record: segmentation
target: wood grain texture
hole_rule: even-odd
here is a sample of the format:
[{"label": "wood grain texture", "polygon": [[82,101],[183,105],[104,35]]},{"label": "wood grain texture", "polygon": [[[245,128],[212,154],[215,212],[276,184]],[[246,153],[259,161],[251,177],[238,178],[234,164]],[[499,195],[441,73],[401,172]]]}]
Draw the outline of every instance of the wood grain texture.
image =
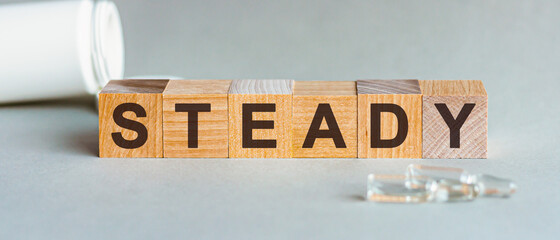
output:
[{"label": "wood grain texture", "polygon": [[[422,158],[422,96],[419,90],[419,86],[414,87],[409,85],[419,84],[417,80],[384,80],[382,84],[367,84],[372,82],[376,83],[381,82],[377,80],[373,81],[358,80],[357,84],[358,94],[358,158]],[[372,103],[386,103],[395,104],[401,107],[407,115],[408,121],[408,133],[403,143],[396,147],[390,148],[371,148],[371,109],[370,107]],[[381,113],[380,125],[381,133],[381,139],[392,139],[396,136],[398,129],[398,121],[396,117],[393,113]],[[360,89],[363,87],[367,89]]]},{"label": "wood grain texture", "polygon": [[[228,92],[231,84],[231,80],[171,80],[163,93],[163,107],[164,157],[175,158],[228,158]],[[175,108],[176,104],[210,104],[211,112],[202,112],[198,113],[198,145],[189,149],[188,132],[188,125],[190,120],[188,116],[188,112],[176,112]]]},{"label": "wood grain texture", "polygon": [[294,96],[348,96],[355,96],[357,92],[356,87],[356,81],[294,81]]},{"label": "wood grain texture", "polygon": [[420,83],[420,87],[423,95],[428,96],[487,96],[487,94],[483,84],[481,80],[421,80]]},{"label": "wood grain texture", "polygon": [[402,80],[358,80],[357,83],[358,94],[421,94],[421,92],[418,80],[414,79],[406,79]]},{"label": "wood grain texture", "polygon": [[112,80],[102,89],[101,93],[122,93],[120,94],[129,93],[157,93],[161,94],[166,87],[169,81],[164,79],[160,80],[150,79],[142,80],[144,79],[129,79],[125,80]]},{"label": "wood grain texture", "polygon": [[[228,97],[229,109],[229,158],[292,158],[292,87],[292,80],[263,80],[263,83],[257,80],[233,80]],[[256,140],[276,140],[276,148],[243,148],[243,104],[248,104],[259,103],[268,103],[275,104],[275,112],[254,112],[251,117],[253,121],[274,121],[274,129],[252,129],[252,138]]]},{"label": "wood grain texture", "polygon": [[[128,158],[135,157],[158,158],[163,157],[162,107],[162,93],[168,80],[119,80],[109,82],[106,88],[101,91],[99,95],[99,153],[101,158]],[[112,115],[116,107],[125,103],[132,103],[140,105],[146,111],[146,117],[139,117],[133,112],[127,111],[122,114],[124,118],[139,122],[147,128],[147,141],[141,146],[136,148],[130,149],[119,147],[112,138],[112,133],[120,133],[125,140],[135,140],[138,136],[137,132],[117,125]]]},{"label": "wood grain texture", "polygon": [[211,94],[228,94],[230,86],[231,86],[232,80],[213,80],[209,79],[207,80],[171,80],[165,89],[163,95],[188,95]]},{"label": "wood grain texture", "polygon": [[[296,81],[294,86],[293,105],[293,152],[295,158],[355,158],[357,155],[357,105],[356,82],[352,81]],[[312,148],[303,148],[303,146],[319,104],[329,104],[343,138],[345,144],[345,148],[337,148],[332,138],[317,138],[314,143]],[[328,129],[325,118],[321,122],[321,130]]]},{"label": "wood grain texture", "polygon": [[244,79],[242,80],[234,80],[231,85],[230,89],[229,94],[290,94],[290,96],[293,92],[293,80],[273,79],[266,79],[262,80],[258,79]]},{"label": "wood grain texture", "polygon": [[[487,138],[488,130],[487,126],[488,116],[488,99],[482,81],[476,80],[456,80],[452,81],[434,80],[422,80],[420,83],[424,96],[423,97],[423,158],[487,158]],[[460,148],[451,148],[450,141],[450,130],[440,113],[434,105],[438,103],[445,104],[455,119],[466,103],[476,104],[460,129]]]}]

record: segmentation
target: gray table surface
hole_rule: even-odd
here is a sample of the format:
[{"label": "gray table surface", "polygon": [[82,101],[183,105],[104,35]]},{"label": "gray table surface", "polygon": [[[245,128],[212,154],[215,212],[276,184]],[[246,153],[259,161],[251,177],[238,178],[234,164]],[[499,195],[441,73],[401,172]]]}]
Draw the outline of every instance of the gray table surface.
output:
[{"label": "gray table surface", "polygon": [[[489,159],[454,160],[386,159],[101,159],[97,157],[98,139],[98,123],[93,100],[85,98],[39,103],[19,104],[0,107],[0,239],[145,239],[212,239],[217,238],[240,239],[380,239],[395,238],[434,239],[557,239],[560,232],[559,158],[560,114],[558,91],[560,87],[560,33],[558,29],[560,1],[412,1],[405,3],[401,1],[127,1],[117,1],[123,20],[127,50],[127,75],[156,74],[178,75],[188,78],[294,78],[300,80],[351,80],[362,78],[483,79],[489,95]],[[467,203],[407,205],[370,203],[364,200],[367,173],[401,173],[409,163],[417,163],[459,167],[514,179],[520,188],[510,199],[480,199]]]}]

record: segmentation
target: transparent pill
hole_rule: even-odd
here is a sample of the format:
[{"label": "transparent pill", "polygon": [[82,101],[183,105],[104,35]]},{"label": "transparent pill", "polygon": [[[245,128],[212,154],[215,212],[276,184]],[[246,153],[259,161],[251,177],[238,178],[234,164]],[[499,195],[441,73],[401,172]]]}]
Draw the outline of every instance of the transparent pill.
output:
[{"label": "transparent pill", "polygon": [[471,184],[465,184],[454,181],[448,181],[443,179],[438,181],[429,178],[417,177],[414,182],[409,181],[408,177],[404,175],[382,175],[370,174],[368,177],[367,200],[378,202],[405,203],[443,202],[470,201],[477,197],[477,193],[476,186]]},{"label": "transparent pill", "polygon": [[517,189],[517,185],[515,183],[508,179],[499,178],[491,175],[483,174],[477,174],[472,176],[473,180],[476,184],[479,189],[481,197],[482,196],[507,197],[508,197],[515,193]]},{"label": "transparent pill", "polygon": [[[367,184],[367,194],[366,199],[370,201],[380,202],[401,203],[423,203],[431,200],[431,195],[426,188],[426,183],[413,185],[409,184],[405,175],[383,175],[369,174]],[[417,182],[421,182],[419,178]]]},{"label": "transparent pill", "polygon": [[417,164],[410,164],[407,168],[407,177],[412,180],[418,177],[426,177],[434,179],[444,179],[453,180],[467,184],[472,183],[473,180],[468,172],[460,168],[445,167],[429,166]]},{"label": "transparent pill", "polygon": [[450,202],[471,201],[475,199],[478,195],[478,187],[473,184],[467,184],[461,183],[457,181],[449,181],[445,179],[440,179],[440,180],[429,182],[427,183],[426,187],[430,189],[431,195],[431,200],[437,202]]},{"label": "transparent pill", "polygon": [[445,180],[442,184],[451,186],[464,184],[473,185],[473,189],[481,196],[487,196],[508,197],[516,191],[517,187],[515,183],[508,179],[499,178],[491,175],[483,174],[471,174],[464,170],[459,168],[443,167],[430,166],[415,164],[410,164],[407,169],[407,176],[410,182],[415,182],[417,178],[430,178],[440,182]]}]

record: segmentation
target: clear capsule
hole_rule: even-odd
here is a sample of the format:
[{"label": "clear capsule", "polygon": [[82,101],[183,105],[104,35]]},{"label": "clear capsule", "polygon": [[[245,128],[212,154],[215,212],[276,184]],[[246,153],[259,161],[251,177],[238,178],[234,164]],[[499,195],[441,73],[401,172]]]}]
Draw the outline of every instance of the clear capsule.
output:
[{"label": "clear capsule", "polygon": [[[369,174],[367,182],[367,192],[366,199],[370,201],[380,202],[401,203],[423,203],[431,200],[430,194],[426,189],[426,183],[414,185],[408,184],[407,176],[403,175],[385,175]],[[420,182],[420,177],[417,181]]]},{"label": "clear capsule", "polygon": [[473,190],[478,192],[476,194],[483,196],[508,197],[515,193],[517,187],[515,183],[508,179],[499,178],[491,175],[483,174],[471,174],[464,170],[459,168],[443,167],[430,166],[415,164],[410,164],[407,168],[407,172],[406,174],[410,182],[414,182],[419,178],[423,179],[430,178],[440,182],[444,181],[444,185],[459,185],[464,184],[469,185],[473,185]]},{"label": "clear capsule", "polygon": [[425,178],[426,177],[434,179],[445,179],[458,181],[464,183],[470,184],[473,180],[468,172],[460,168],[444,167],[433,166],[429,166],[417,164],[408,165],[406,174],[409,179],[413,180],[421,176],[421,177]]},{"label": "clear capsule", "polygon": [[479,190],[481,196],[502,197],[509,197],[516,192],[517,186],[515,183],[508,179],[499,178],[491,175],[483,174],[472,175],[473,180],[476,184]]},{"label": "clear capsule", "polygon": [[452,202],[471,201],[475,199],[478,195],[478,187],[473,184],[469,184],[461,183],[457,181],[449,181],[445,179],[440,179],[429,182],[426,187],[430,189],[432,196],[431,200],[437,202]]},{"label": "clear capsule", "polygon": [[464,184],[455,182],[451,182],[444,180],[438,181],[428,178],[420,177],[416,177],[414,181],[410,181],[409,177],[405,175],[382,175],[368,174],[367,200],[378,202],[405,203],[443,202],[464,201],[472,201],[477,195],[476,186],[471,184]]}]

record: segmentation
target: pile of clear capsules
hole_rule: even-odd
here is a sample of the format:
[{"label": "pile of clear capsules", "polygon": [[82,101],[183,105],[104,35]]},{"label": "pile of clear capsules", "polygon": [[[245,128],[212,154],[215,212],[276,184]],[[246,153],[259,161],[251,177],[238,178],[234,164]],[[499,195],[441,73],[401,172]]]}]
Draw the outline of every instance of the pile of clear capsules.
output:
[{"label": "pile of clear capsules", "polygon": [[372,174],[368,175],[367,192],[366,200],[376,202],[401,203],[451,202],[471,201],[479,197],[509,197],[516,191],[517,187],[515,183],[510,180],[496,177],[491,175],[483,174],[472,174],[460,168],[441,167],[412,164],[407,167],[406,175],[384,175]]}]

